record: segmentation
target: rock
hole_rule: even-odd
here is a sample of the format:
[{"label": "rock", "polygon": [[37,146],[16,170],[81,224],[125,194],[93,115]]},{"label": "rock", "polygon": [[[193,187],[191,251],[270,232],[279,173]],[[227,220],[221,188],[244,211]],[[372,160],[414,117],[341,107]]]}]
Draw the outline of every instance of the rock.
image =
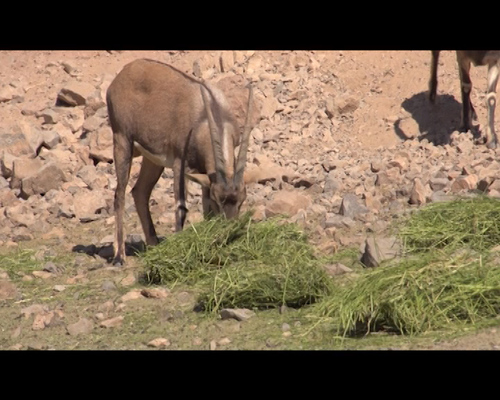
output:
[{"label": "rock", "polygon": [[378,238],[374,237],[368,237],[365,242],[365,248],[362,255],[361,260],[360,260],[365,267],[372,268],[379,266],[384,261],[398,257],[401,253],[401,246],[397,238],[393,237],[382,237]]},{"label": "rock", "polygon": [[425,204],[427,200],[427,192],[424,186],[419,178],[415,178],[413,186],[410,193],[409,203],[418,205]]},{"label": "rock", "polygon": [[469,175],[464,175],[458,176],[452,184],[451,187],[451,192],[456,193],[463,190],[467,191],[474,190],[477,188],[478,182],[478,178],[476,174],[473,174]]},{"label": "rock", "polygon": [[144,297],[148,298],[163,299],[167,297],[170,293],[169,289],[163,288],[146,288],[142,290],[141,289],[141,293]]},{"label": "rock", "polygon": [[79,190],[73,197],[73,204],[76,216],[80,221],[85,222],[92,221],[101,218],[101,211],[107,208],[106,196],[103,190]]},{"label": "rock", "polygon": [[12,168],[11,188],[20,188],[23,179],[36,173],[44,166],[44,162],[38,158],[33,159],[25,158],[19,158],[13,161]]},{"label": "rock", "polygon": [[151,340],[147,345],[148,347],[161,348],[165,348],[169,346],[171,344],[169,340],[165,338],[158,338]]},{"label": "rock", "polygon": [[62,103],[71,106],[77,106],[86,104],[86,98],[90,96],[96,89],[93,85],[86,83],[73,81],[64,85],[60,90],[57,96],[57,100]]},{"label": "rock", "polygon": [[36,172],[27,177],[22,180],[21,189],[21,195],[25,198],[35,194],[39,194],[43,195],[52,189],[59,189],[66,180],[66,177],[63,171],[53,161],[46,164]]},{"label": "rock", "polygon": [[291,216],[295,215],[301,209],[306,209],[310,206],[312,202],[310,197],[302,194],[296,191],[290,191],[282,190],[275,193],[273,200],[266,206],[266,216],[271,217],[276,215],[283,214]]},{"label": "rock", "polygon": [[325,183],[323,189],[323,193],[325,193],[331,195],[337,194],[343,190],[343,186],[342,181],[329,174],[325,180]]},{"label": "rock", "polygon": [[107,126],[104,126],[93,132],[89,133],[89,156],[98,162],[100,161],[109,163],[113,162],[113,134],[111,128]]},{"label": "rock", "polygon": [[352,269],[340,263],[336,263],[334,264],[325,264],[324,268],[326,272],[329,276],[335,276],[353,272]]},{"label": "rock", "polygon": [[81,318],[78,322],[71,324],[66,327],[68,333],[72,336],[76,336],[82,334],[87,334],[91,333],[94,328],[94,324],[93,321],[86,318]]},{"label": "rock", "polygon": [[217,344],[221,346],[223,346],[227,345],[231,343],[231,339],[226,337],[224,337],[217,341]]},{"label": "rock", "polygon": [[45,271],[33,271],[32,274],[34,276],[45,280],[46,279],[52,278],[54,276],[52,273]]},{"label": "rock", "polygon": [[354,219],[360,215],[360,214],[364,214],[368,212],[368,209],[359,203],[357,196],[353,194],[347,194],[343,197],[339,213],[341,215]]},{"label": "rock", "polygon": [[225,308],[220,311],[220,315],[223,320],[230,319],[230,318],[235,319],[238,321],[245,321],[256,315],[252,310],[246,309],[233,309]]},{"label": "rock", "polygon": [[435,178],[431,178],[429,182],[430,186],[433,191],[439,191],[444,189],[448,187],[450,183],[450,181],[446,178],[439,178],[433,177]]},{"label": "rock", "polygon": [[15,299],[18,295],[17,287],[11,282],[9,281],[4,280],[0,280],[0,300]]},{"label": "rock", "polygon": [[35,330],[42,330],[46,327],[50,325],[53,319],[55,314],[53,311],[49,311],[44,313],[36,314],[32,325],[32,329]]},{"label": "rock", "polygon": [[[219,80],[216,84],[218,88],[222,90],[228,102],[240,129],[243,129],[245,122],[248,103],[248,96],[249,92],[246,87],[246,79],[241,75],[230,75]],[[250,121],[252,127],[257,125],[260,119],[262,106],[254,92],[253,105],[253,110]],[[233,53],[231,52],[222,52],[225,53]],[[231,56],[225,56],[228,58]]]},{"label": "rock", "polygon": [[101,327],[108,328],[113,328],[121,326],[124,318],[123,316],[118,316],[113,318],[102,321],[99,326]]},{"label": "rock", "polygon": [[48,149],[52,149],[58,144],[61,142],[61,138],[59,134],[55,131],[44,131],[42,135],[43,139],[43,146],[44,146]]},{"label": "rock", "polygon": [[136,283],[137,281],[137,279],[132,271],[127,276],[120,281],[120,284],[123,286],[130,286]]},{"label": "rock", "polygon": [[85,120],[82,126],[83,132],[93,132],[99,129],[105,122],[105,120],[95,115],[94,115],[85,119]]},{"label": "rock", "polygon": [[141,290],[137,289],[133,290],[132,290],[127,293],[120,298],[121,302],[125,302],[142,298]]},{"label": "rock", "polygon": [[[15,157],[19,157],[25,155],[33,155],[35,152],[24,133],[0,133],[0,148],[2,151],[2,153],[7,153]],[[6,156],[2,155],[2,159]]]},{"label": "rock", "polygon": [[15,226],[26,227],[30,227],[37,223],[38,221],[30,207],[23,203],[12,206],[6,207],[5,210],[5,215]]},{"label": "rock", "polygon": [[21,310],[21,316],[24,316],[26,320],[27,319],[33,314],[43,313],[48,311],[49,310],[47,306],[46,305],[38,304],[34,304],[29,306],[22,309]]},{"label": "rock", "polygon": [[10,85],[2,85],[0,88],[0,103],[7,102],[12,100],[16,98],[21,98],[22,94],[19,89],[18,89]]},{"label": "rock", "polygon": [[66,286],[64,285],[55,285],[53,288],[54,291],[58,292],[62,292],[62,291],[66,290]]},{"label": "rock", "polygon": [[46,124],[56,124],[60,119],[60,114],[55,111],[54,110],[49,108],[49,109],[44,110],[41,114],[42,119],[43,117],[43,123]]}]

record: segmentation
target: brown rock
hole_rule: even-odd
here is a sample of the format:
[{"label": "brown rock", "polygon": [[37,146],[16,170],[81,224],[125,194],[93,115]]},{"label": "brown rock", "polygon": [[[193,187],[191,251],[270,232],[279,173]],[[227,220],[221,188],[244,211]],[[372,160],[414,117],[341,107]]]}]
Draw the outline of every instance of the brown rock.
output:
[{"label": "brown rock", "polygon": [[452,184],[451,187],[451,192],[455,193],[464,190],[468,191],[470,190],[474,190],[477,188],[478,182],[478,178],[476,174],[472,174],[470,175],[462,175],[458,176]]},{"label": "brown rock", "polygon": [[101,327],[108,328],[112,328],[121,326],[124,318],[123,316],[117,316],[119,317],[112,318],[101,322],[99,326]]},{"label": "brown rock", "polygon": [[151,340],[147,345],[148,347],[161,348],[165,348],[169,346],[171,344],[169,340],[165,338],[158,338]]},{"label": "brown rock", "polygon": [[[248,101],[248,95],[249,91],[246,87],[246,80],[240,75],[233,75],[221,79],[217,83],[217,87],[223,91],[233,113],[241,130],[245,124]],[[253,111],[250,122],[252,127],[258,124],[260,117],[260,110],[262,106],[258,100],[254,92],[253,105]],[[232,56],[226,54],[225,59],[228,59]],[[231,52],[222,52],[225,53],[233,53]]]},{"label": "brown rock", "polygon": [[46,305],[38,304],[34,304],[29,306],[22,309],[21,310],[21,316],[24,316],[26,320],[27,319],[33,314],[44,313],[48,311],[48,307]]},{"label": "brown rock", "polygon": [[71,324],[66,327],[68,333],[72,336],[76,336],[82,334],[87,334],[91,333],[94,328],[94,324],[93,321],[86,318],[81,318],[77,323]]},{"label": "brown rock", "polygon": [[98,161],[106,162],[111,163],[113,160],[113,134],[111,128],[107,126],[104,126],[93,132],[89,134],[90,141],[89,142],[89,153],[90,157]]},{"label": "brown rock", "polygon": [[21,193],[25,198],[35,194],[44,194],[53,189],[59,189],[65,180],[67,179],[64,173],[55,163],[51,162],[42,167],[41,169],[22,180]]},{"label": "brown rock", "polygon": [[310,197],[302,194],[296,191],[288,191],[282,190],[277,192],[274,196],[273,200],[266,206],[266,216],[271,217],[276,215],[283,214],[291,216],[295,215],[301,209],[307,209],[307,207],[311,205],[312,202]]},{"label": "brown rock", "polygon": [[2,300],[13,299],[17,297],[18,293],[16,286],[11,282],[5,280],[1,280],[0,283],[0,300]]},{"label": "brown rock", "polygon": [[35,330],[42,330],[46,327],[50,325],[55,315],[54,311],[50,311],[44,313],[36,314],[32,325],[32,329]]},{"label": "brown rock", "polygon": [[11,188],[21,188],[21,182],[23,179],[36,173],[43,167],[43,161],[38,158],[33,159],[25,158],[19,158],[14,160],[12,166],[12,171]]},{"label": "brown rock", "polygon": [[427,192],[424,186],[419,178],[415,178],[413,186],[411,190],[409,201],[410,204],[415,204],[419,205],[427,203],[426,202],[427,196]]},{"label": "brown rock", "polygon": [[70,106],[74,106],[85,105],[86,101],[86,98],[90,96],[96,89],[93,85],[86,83],[74,81],[65,84],[60,90],[57,96],[58,101],[59,101]]},{"label": "brown rock", "polygon": [[10,154],[11,156],[18,157],[25,155],[33,155],[35,152],[31,146],[26,136],[22,133],[0,133],[0,149],[2,149],[2,153],[4,152]]},{"label": "brown rock", "polygon": [[81,221],[84,222],[95,220],[101,217],[100,214],[102,210],[107,208],[106,198],[105,193],[101,190],[85,190],[83,189],[74,194],[73,199],[73,204],[76,217]]},{"label": "brown rock", "polygon": [[121,297],[120,300],[123,302],[131,301],[132,300],[136,300],[142,298],[141,290],[137,289],[130,291]]}]

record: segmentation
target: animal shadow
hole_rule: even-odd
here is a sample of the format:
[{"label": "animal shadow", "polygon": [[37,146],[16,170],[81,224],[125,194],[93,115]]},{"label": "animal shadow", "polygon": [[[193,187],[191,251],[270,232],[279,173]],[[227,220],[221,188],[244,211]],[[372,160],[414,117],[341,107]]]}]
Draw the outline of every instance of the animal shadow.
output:
[{"label": "animal shadow", "polygon": [[[111,263],[113,259],[114,255],[114,249],[113,244],[106,244],[101,246],[97,246],[94,244],[87,245],[79,244],[73,247],[72,251],[76,253],[84,253],[90,256],[94,257],[98,256],[104,259],[109,263]],[[140,253],[144,253],[146,250],[146,243],[142,240],[137,241],[125,241],[125,250],[126,256],[136,256]]]},{"label": "animal shadow", "polygon": [[[422,92],[404,100],[401,105],[403,109],[410,113],[413,119],[417,122],[419,130],[419,136],[416,138],[420,141],[426,139],[435,145],[440,145],[449,144],[452,132],[460,130],[462,105],[450,94],[437,95],[435,105],[428,100],[427,92]],[[412,132],[405,132],[399,118],[394,124],[395,133],[403,140],[407,140],[413,137]],[[472,132],[476,140],[479,136],[479,132],[476,127]]]}]

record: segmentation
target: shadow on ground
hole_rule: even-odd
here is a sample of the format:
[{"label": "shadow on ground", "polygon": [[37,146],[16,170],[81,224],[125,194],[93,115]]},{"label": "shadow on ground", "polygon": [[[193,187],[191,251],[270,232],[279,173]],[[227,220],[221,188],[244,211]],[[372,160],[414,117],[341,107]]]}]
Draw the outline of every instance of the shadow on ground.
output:
[{"label": "shadow on ground", "polygon": [[[88,255],[93,257],[98,256],[105,259],[109,263],[111,263],[114,255],[114,251],[113,244],[106,244],[101,246],[97,246],[94,244],[87,245],[81,244],[73,246],[72,251],[76,253],[84,253]],[[140,241],[128,242],[125,243],[125,248],[126,256],[135,256],[146,251],[146,244],[141,239]]]},{"label": "shadow on ground", "polygon": [[[432,104],[428,99],[427,92],[422,92],[404,100],[401,105],[403,109],[410,113],[413,119],[417,122],[419,133],[418,140],[426,139],[435,145],[440,145],[449,144],[452,132],[459,130],[461,121],[461,103],[456,100],[453,96],[448,94],[438,95],[436,99],[436,103]],[[401,119],[398,119],[394,124],[395,133],[403,140],[414,139],[414,132],[405,132],[404,128],[401,123]],[[480,136],[478,127],[474,127],[473,134],[476,139]]]}]

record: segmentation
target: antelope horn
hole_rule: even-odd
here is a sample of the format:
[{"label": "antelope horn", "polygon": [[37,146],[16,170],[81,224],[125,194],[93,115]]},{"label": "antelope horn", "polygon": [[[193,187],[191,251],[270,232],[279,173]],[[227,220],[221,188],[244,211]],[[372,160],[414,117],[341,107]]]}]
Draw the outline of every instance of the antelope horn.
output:
[{"label": "antelope horn", "polygon": [[208,120],[211,139],[214,155],[214,159],[216,174],[217,182],[226,184],[226,174],[224,168],[225,163],[224,159],[223,152],[220,140],[220,136],[215,122],[211,107],[211,104],[207,94],[208,90],[202,83],[200,86],[203,99]]},{"label": "antelope horn", "polygon": [[234,179],[235,187],[242,182],[243,176],[247,160],[247,154],[249,145],[249,141],[251,130],[250,122],[253,111],[253,87],[249,84],[249,92],[247,110],[246,118],[240,149],[238,155],[235,171]]}]

